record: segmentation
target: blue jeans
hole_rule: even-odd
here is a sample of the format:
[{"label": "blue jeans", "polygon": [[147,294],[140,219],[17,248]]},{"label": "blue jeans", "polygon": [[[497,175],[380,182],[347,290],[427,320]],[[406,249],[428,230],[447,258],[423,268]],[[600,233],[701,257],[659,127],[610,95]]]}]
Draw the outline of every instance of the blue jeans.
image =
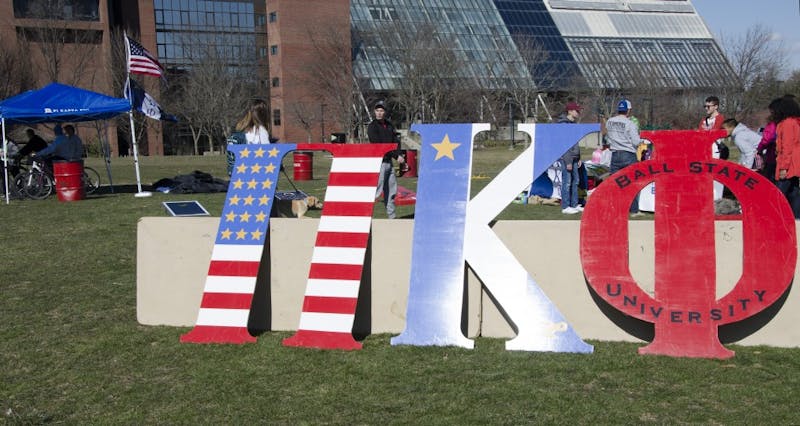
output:
[{"label": "blue jeans", "polygon": [[[628,166],[638,162],[636,153],[625,151],[613,151],[610,167],[610,171],[612,174]],[[630,214],[639,212],[638,204],[638,192],[629,209]]]},{"label": "blue jeans", "polygon": [[576,207],[578,204],[578,193],[579,173],[578,160],[571,161],[571,166],[572,170],[567,170],[567,163],[560,159],[561,167],[561,208]]},{"label": "blue jeans", "polygon": [[392,163],[384,163],[381,164],[381,170],[379,175],[379,179],[376,191],[376,198],[383,192],[384,203],[387,212],[387,216],[391,219],[396,218],[395,207],[395,198],[397,194],[397,180],[393,170],[393,166]]}]

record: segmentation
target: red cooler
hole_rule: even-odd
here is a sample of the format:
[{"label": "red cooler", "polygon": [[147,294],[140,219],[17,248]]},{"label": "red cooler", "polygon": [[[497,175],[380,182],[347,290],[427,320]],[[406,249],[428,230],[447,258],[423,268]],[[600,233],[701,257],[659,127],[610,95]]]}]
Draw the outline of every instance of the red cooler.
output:
[{"label": "red cooler", "polygon": [[293,154],[293,175],[295,181],[313,180],[313,152],[295,151]]},{"label": "red cooler", "polygon": [[53,161],[53,167],[57,196],[59,201],[65,202],[72,201],[76,201],[85,199],[85,190],[83,180],[83,161]]},{"label": "red cooler", "polygon": [[408,166],[408,170],[403,174],[403,177],[418,177],[417,164],[417,150],[406,150],[406,162]]}]

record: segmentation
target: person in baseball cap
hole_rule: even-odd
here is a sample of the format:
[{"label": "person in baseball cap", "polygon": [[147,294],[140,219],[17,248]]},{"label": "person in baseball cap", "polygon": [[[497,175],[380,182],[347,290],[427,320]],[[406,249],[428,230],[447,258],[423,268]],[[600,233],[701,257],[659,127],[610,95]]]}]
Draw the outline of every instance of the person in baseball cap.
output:
[{"label": "person in baseball cap", "polygon": [[[611,160],[610,171],[612,174],[638,161],[637,152],[640,141],[638,125],[633,121],[629,117],[632,107],[631,101],[622,98],[617,105],[617,115],[608,119],[606,123],[606,136],[610,145],[611,155]],[[629,211],[632,217],[637,217],[643,214],[639,212],[638,205],[638,194],[631,203]]]},{"label": "person in baseball cap", "polygon": [[[582,164],[579,144],[576,142],[572,147],[563,154],[559,161],[561,169],[561,184],[560,191],[562,214],[576,214],[583,211],[583,206],[579,204],[578,187],[580,176],[579,171]],[[583,108],[575,101],[569,101],[565,107],[565,113],[559,118],[558,123],[577,123]]]},{"label": "person in baseball cap", "polygon": [[576,102],[572,101],[567,103],[565,110],[568,114],[571,111],[577,111],[578,113],[582,112],[583,107]]}]

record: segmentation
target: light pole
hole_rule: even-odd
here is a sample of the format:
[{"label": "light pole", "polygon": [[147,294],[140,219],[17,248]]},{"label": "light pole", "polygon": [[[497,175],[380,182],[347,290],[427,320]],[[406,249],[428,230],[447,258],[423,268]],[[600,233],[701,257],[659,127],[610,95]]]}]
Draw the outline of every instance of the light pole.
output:
[{"label": "light pole", "polygon": [[508,123],[509,121],[510,137],[511,135],[509,150],[513,150],[515,147],[515,136],[513,116],[513,98],[509,97],[508,96],[507,100],[509,108],[509,118]]},{"label": "light pole", "polygon": [[321,137],[320,141],[324,143],[326,141],[325,134],[325,108],[326,104],[322,103],[320,106],[321,110]]}]

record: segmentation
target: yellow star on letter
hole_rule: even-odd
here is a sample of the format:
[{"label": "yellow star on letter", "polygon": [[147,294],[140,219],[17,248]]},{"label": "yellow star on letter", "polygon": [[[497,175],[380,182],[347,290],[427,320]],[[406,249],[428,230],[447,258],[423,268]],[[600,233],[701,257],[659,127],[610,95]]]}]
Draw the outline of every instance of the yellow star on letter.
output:
[{"label": "yellow star on letter", "polygon": [[269,197],[265,196],[263,196],[259,198],[259,205],[267,205],[269,201]]},{"label": "yellow star on letter", "polygon": [[275,169],[275,165],[272,163],[269,164],[269,165],[265,167],[265,172],[268,173],[273,173]]},{"label": "yellow star on letter", "polygon": [[248,158],[250,153],[251,152],[247,149],[249,148],[244,148],[240,153],[242,158]]},{"label": "yellow star on letter", "polygon": [[280,152],[276,149],[278,148],[273,148],[272,150],[268,151],[269,155],[269,157],[277,157],[277,154]]},{"label": "yellow star on letter", "polygon": [[237,179],[237,180],[233,182],[234,188],[235,189],[241,189],[244,182],[240,179]]},{"label": "yellow star on letter", "polygon": [[244,200],[244,205],[252,205],[253,202],[255,198],[250,195],[248,195]]},{"label": "yellow star on letter", "polygon": [[226,228],[225,230],[221,232],[221,239],[230,239],[232,232],[231,230]]},{"label": "yellow star on letter", "polygon": [[458,143],[453,143],[449,140],[449,136],[446,134],[441,142],[437,144],[431,144],[436,149],[437,153],[434,160],[435,161],[443,157],[447,157],[454,161],[454,156],[453,151],[461,145]]},{"label": "yellow star on letter", "polygon": [[272,182],[270,179],[266,179],[266,180],[262,182],[262,189],[267,189],[271,188],[272,184]]},{"label": "yellow star on letter", "polygon": [[256,219],[256,222],[264,222],[266,217],[266,214],[262,211],[255,215]]},{"label": "yellow star on letter", "polygon": [[254,164],[256,165],[251,166],[251,173],[259,173],[262,167],[262,166],[258,164]]},{"label": "yellow star on letter", "polygon": [[243,222],[249,222],[249,219],[251,215],[245,211],[244,213],[239,215],[240,217],[240,221]]},{"label": "yellow star on letter", "polygon": [[235,220],[236,214],[231,211],[225,216],[227,222],[232,222]]},{"label": "yellow star on letter", "polygon": [[252,231],[251,234],[253,240],[257,240],[261,237],[262,233],[261,231],[255,230],[257,231]]},{"label": "yellow star on letter", "polygon": [[243,228],[236,232],[236,238],[237,240],[241,239],[245,239],[247,233]]},{"label": "yellow star on letter", "polygon": [[238,203],[240,200],[241,199],[237,196],[239,195],[234,195],[234,196],[229,198],[230,202],[230,205],[238,205]]},{"label": "yellow star on letter", "polygon": [[236,171],[238,173],[245,173],[247,168],[248,167],[244,164],[240,164],[242,165],[237,166]]},{"label": "yellow star on letter", "polygon": [[263,157],[265,151],[263,148],[259,148],[259,149],[255,151],[255,157],[258,158]]},{"label": "yellow star on letter", "polygon": [[257,184],[256,180],[255,179],[251,179],[251,180],[247,182],[248,189],[255,189]]}]

